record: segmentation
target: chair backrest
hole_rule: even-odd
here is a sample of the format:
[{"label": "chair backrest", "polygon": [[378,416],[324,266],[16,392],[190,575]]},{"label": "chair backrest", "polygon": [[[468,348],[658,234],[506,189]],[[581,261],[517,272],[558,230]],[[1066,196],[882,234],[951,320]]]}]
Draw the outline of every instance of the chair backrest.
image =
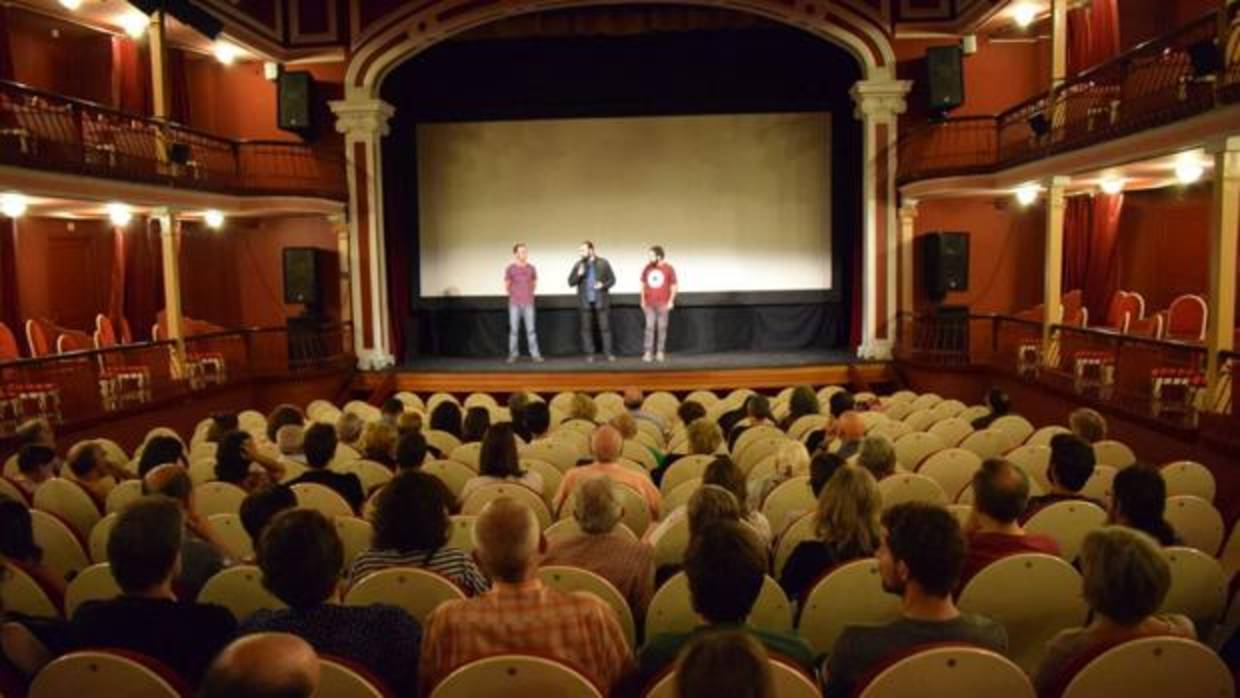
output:
[{"label": "chair backrest", "polygon": [[1216,483],[1212,472],[1202,464],[1192,460],[1181,460],[1164,465],[1160,471],[1165,482],[1168,497],[1179,495],[1191,495],[1199,497],[1208,502],[1213,502],[1216,491]]},{"label": "chair backrest", "polygon": [[810,644],[816,654],[829,653],[847,625],[875,625],[893,621],[900,617],[900,598],[883,590],[877,560],[872,557],[843,564],[830,571],[814,585],[804,600],[797,633]]},{"label": "chair backrest", "polygon": [[892,443],[910,433],[914,433],[912,427],[903,421],[898,421],[894,419],[887,419],[868,431],[866,435],[881,436],[885,437]]},{"label": "chair backrest", "polygon": [[993,428],[989,428],[971,433],[959,444],[960,448],[971,451],[983,459],[1000,456],[1014,447],[1015,443],[1006,432]]},{"label": "chair backrest", "polygon": [[[638,491],[623,483],[616,482],[614,491],[624,510],[622,522],[640,538],[651,524],[651,514],[646,500]],[[571,518],[574,510],[578,490],[574,489],[561,507],[558,518]]]},{"label": "chair backrest", "polygon": [[[1020,554],[1006,557],[989,564],[969,580],[958,600],[961,610],[982,615],[998,622],[1006,628],[1008,636],[1008,656],[1032,676],[1045,654],[1047,643],[1060,631],[1085,624],[1088,608],[1081,595],[1081,577],[1073,567],[1059,557],[1041,554]],[[1021,590],[1020,594],[1012,593],[1016,588]]]},{"label": "chair backrest", "polygon": [[[650,638],[661,633],[681,633],[690,631],[701,622],[693,609],[687,576],[683,571],[668,579],[655,593],[648,606],[645,627],[645,637]],[[762,588],[746,621],[746,625],[775,632],[789,632],[792,628],[792,616],[790,603],[782,589],[774,579],[765,575]]]},{"label": "chair backrest", "polygon": [[747,443],[744,451],[734,457],[734,460],[740,469],[747,474],[751,472],[757,463],[775,454],[789,439],[782,434],[774,435],[768,434]]},{"label": "chair backrest", "polygon": [[459,498],[467,482],[472,478],[477,477],[477,473],[466,465],[452,460],[433,460],[423,463],[422,471],[440,479],[455,496]]},{"label": "chair backrest", "polygon": [[536,440],[520,448],[521,457],[543,460],[550,463],[565,472],[575,466],[579,458],[578,452],[575,447],[560,440],[547,438]]},{"label": "chair backrest", "polygon": [[660,490],[662,494],[666,495],[674,490],[678,486],[689,480],[702,478],[706,469],[716,456],[708,454],[691,454],[679,458],[668,467],[664,474],[660,484]]},{"label": "chair backrest", "polygon": [[1002,696],[1006,698],[1034,698],[1036,694],[1030,680],[1020,668],[1002,655],[982,648],[959,645],[936,647],[915,653],[893,663],[875,675],[858,694],[858,698],[912,698],[916,696]]},{"label": "chair backrest", "polygon": [[923,475],[911,473],[897,473],[881,479],[878,485],[884,511],[898,504],[913,501],[919,501],[942,505],[949,504],[948,498],[942,487],[934,480]]},{"label": "chair backrest", "polygon": [[904,416],[903,421],[916,431],[920,432],[928,429],[938,421],[929,409],[922,408],[920,409],[914,409]]},{"label": "chair backrest", "polygon": [[1092,503],[1078,500],[1056,502],[1036,512],[1025,524],[1025,528],[1028,533],[1048,535],[1056,540],[1060,549],[1060,557],[1069,562],[1075,560],[1085,537],[1090,531],[1104,525],[1107,517],[1106,512],[1100,507]]},{"label": "chair backrest", "polygon": [[1091,661],[1068,682],[1062,698],[1089,698],[1121,694],[1127,698],[1162,698],[1166,696],[1207,696],[1230,697],[1236,695],[1232,675],[1221,659],[1205,645],[1185,638],[1161,636],[1135,640],[1113,647]]},{"label": "chair backrest", "polygon": [[430,698],[513,698],[519,696],[554,696],[558,698],[602,698],[602,692],[583,675],[574,669],[549,659],[519,655],[500,655],[472,662],[454,671],[441,681],[430,694]]},{"label": "chair backrest", "polygon": [[1025,443],[1029,445],[1044,445],[1048,446],[1053,437],[1059,434],[1072,434],[1071,430],[1066,427],[1059,425],[1048,425],[1038,429],[1032,434],[1028,438]]},{"label": "chair backrest", "polygon": [[143,496],[141,480],[134,479],[120,482],[109,492],[105,500],[105,513],[119,512],[130,503]]},{"label": "chair backrest", "polygon": [[1023,444],[1034,432],[1035,428],[1029,420],[1019,415],[1005,415],[998,418],[991,423],[990,428],[1005,433],[1009,439],[1009,444],[1014,445]]},{"label": "chair backrest", "polygon": [[571,566],[544,566],[539,569],[539,578],[548,586],[564,592],[589,593],[603,601],[615,612],[617,620],[631,649],[636,648],[636,627],[633,613],[626,599],[612,583],[605,578],[591,571]]},{"label": "chair backrest", "polygon": [[947,448],[942,439],[932,434],[924,432],[913,432],[897,439],[894,443],[894,448],[898,465],[910,471],[916,470],[920,463],[932,454]]},{"label": "chair backrest", "polygon": [[61,609],[57,608],[56,603],[45,589],[30,575],[16,566],[0,561],[0,607],[6,612],[41,618],[58,618],[61,614]]},{"label": "chair backrest", "polygon": [[931,414],[935,416],[936,420],[944,420],[948,418],[956,417],[968,407],[963,402],[953,399],[948,399],[937,403],[930,408]]},{"label": "chair backrest", "polygon": [[[627,440],[623,442],[622,451],[622,456],[639,463],[648,471],[653,470],[658,467],[658,461],[656,457],[644,443],[636,440]],[[651,423],[643,421],[644,425]]]},{"label": "chair backrest", "polygon": [[25,329],[27,340],[27,345],[30,351],[31,358],[38,358],[50,355],[56,350],[56,344],[59,334],[50,323],[32,318],[26,320]]},{"label": "chair backrest", "polygon": [[1167,324],[1165,330],[1167,338],[1184,341],[1197,342],[1204,342],[1208,316],[1208,306],[1206,300],[1197,294],[1184,294],[1174,299],[1167,310]]},{"label": "chair backrest", "polygon": [[208,516],[208,522],[213,533],[227,549],[231,557],[235,559],[250,559],[254,554],[254,543],[245,529],[238,514],[221,513]]},{"label": "chair backrest", "polygon": [[90,564],[82,539],[63,521],[51,514],[38,510],[30,510],[30,514],[34,541],[43,551],[42,563],[61,580],[72,577]]},{"label": "chair backrest", "polygon": [[1212,556],[1219,554],[1226,531],[1222,515],[1209,501],[1193,495],[1176,495],[1168,498],[1166,503],[1165,518],[1187,546],[1195,548]]},{"label": "chair backrest", "polygon": [[1006,459],[1021,468],[1041,490],[1046,491],[1050,489],[1050,483],[1047,475],[1051,453],[1050,445],[1027,443],[1014,449],[1005,455]]},{"label": "chair backrest", "polygon": [[1230,533],[1219,557],[1219,561],[1223,568],[1225,574],[1229,579],[1236,575],[1240,570],[1240,519],[1234,522]]},{"label": "chair backrest", "polygon": [[764,439],[778,437],[786,437],[786,435],[776,427],[768,425],[751,426],[744,430],[737,438],[732,448],[732,454],[734,458],[739,459],[750,445]]},{"label": "chair backrest", "polygon": [[449,541],[445,545],[469,552],[473,551],[476,546],[474,536],[474,528],[477,520],[477,516],[453,515],[450,519]]},{"label": "chair backrest", "polygon": [[479,486],[462,502],[461,513],[468,515],[478,515],[491,501],[504,497],[512,498],[532,510],[538,519],[541,529],[545,530],[552,522],[552,515],[545,501],[537,494],[523,485],[508,483],[490,483]]},{"label": "chair backrest", "polygon": [[10,328],[4,323],[0,321],[0,361],[13,361],[21,358],[20,353],[20,349],[15,336]]},{"label": "chair backrest", "polygon": [[795,439],[800,439],[813,430],[824,427],[829,420],[828,416],[820,414],[811,414],[800,417],[791,424],[787,431],[788,436]]},{"label": "chair backrest", "polygon": [[260,569],[253,565],[237,565],[223,570],[212,576],[204,585],[200,591],[197,599],[198,603],[214,603],[226,607],[240,623],[259,610],[286,608],[285,604],[269,592],[262,584],[262,574]]},{"label": "chair backrest", "polygon": [[[821,698],[822,694],[816,682],[802,670],[777,660],[770,660],[774,690],[774,698]],[[676,672],[672,671],[665,674],[644,694],[644,698],[678,698],[676,687]]]},{"label": "chair backrest", "polygon": [[238,514],[242,502],[246,496],[246,492],[240,487],[230,483],[219,481],[211,481],[194,488],[192,494],[195,510],[199,515],[208,517],[215,514],[225,513]]},{"label": "chair backrest", "polygon": [[349,566],[357,555],[371,548],[373,537],[373,528],[370,522],[355,516],[338,516],[333,519],[335,527],[343,545],[345,568]]},{"label": "chair backrest", "polygon": [[431,429],[424,430],[424,435],[429,445],[434,447],[444,454],[450,454],[461,445],[461,441],[454,435],[446,431]]},{"label": "chair backrest", "polygon": [[480,456],[481,442],[471,442],[465,443],[453,449],[447,456],[451,460],[464,464],[472,468],[473,470],[478,471],[480,466]]},{"label": "chair backrest", "polygon": [[1131,448],[1121,442],[1113,440],[1105,440],[1094,443],[1093,447],[1097,464],[1112,466],[1122,470],[1136,462],[1136,457]]},{"label": "chair backrest", "polygon": [[1115,467],[1101,464],[1096,466],[1080,492],[1084,496],[1098,500],[1109,505],[1113,491],[1113,482],[1118,471]]},{"label": "chair backrest", "polygon": [[975,430],[971,425],[956,417],[947,417],[935,423],[928,429],[928,433],[939,437],[946,446],[955,446],[959,444]]},{"label": "chair backrest", "polygon": [[928,409],[943,401],[943,398],[937,394],[932,392],[928,392],[920,395],[913,399],[911,404],[915,410]]},{"label": "chair backrest", "polygon": [[99,696],[125,696],[129,698],[182,698],[184,688],[170,674],[153,669],[151,662],[135,659],[130,654],[98,650],[71,652],[51,662],[37,674],[30,686],[29,698],[59,698],[84,693]]},{"label": "chair backrest", "polygon": [[681,516],[667,526],[657,538],[653,540],[653,558],[656,569],[671,566],[681,566],[689,541],[689,521],[688,516]]},{"label": "chair backrest", "polygon": [[75,482],[62,478],[51,478],[39,485],[33,496],[33,507],[56,515],[67,523],[84,539],[88,537],[90,531],[102,516],[95,502],[82,486]]},{"label": "chair backrest", "polygon": [[359,478],[364,492],[368,493],[382,486],[392,479],[393,475],[392,470],[381,464],[370,460],[361,459],[332,463],[331,470],[342,473],[352,473]]},{"label": "chair backrest", "polygon": [[816,526],[816,504],[811,510],[789,523],[777,541],[773,563],[774,577],[779,578],[787,562],[798,545],[802,542],[813,540],[817,537]]},{"label": "chair backrest", "polygon": [[1193,548],[1175,546],[1162,549],[1171,569],[1171,585],[1159,611],[1180,613],[1191,618],[1202,632],[1201,637],[1208,637],[1208,629],[1222,618],[1226,606],[1228,580],[1224,575],[1220,563],[1213,557]]},{"label": "chair backrest", "polygon": [[818,503],[813,493],[808,475],[791,478],[776,486],[767,496],[762,505],[762,513],[776,531],[782,530],[790,521],[788,516],[794,516],[814,510]]},{"label": "chair backrest", "polygon": [[366,606],[378,603],[395,605],[404,609],[421,623],[425,623],[431,612],[441,604],[448,601],[466,599],[464,592],[448,578],[424,569],[408,567],[393,567],[370,573],[354,584],[345,595],[344,604],[351,606]]},{"label": "chair backrest", "polygon": [[330,518],[338,516],[353,516],[353,509],[345,498],[334,490],[324,485],[313,483],[300,483],[292,486],[291,488],[296,496],[299,506],[316,510]]},{"label": "chair backrest", "polygon": [[959,448],[951,448],[929,455],[916,470],[917,474],[926,476],[938,483],[950,501],[955,501],[961,490],[968,486],[975,472],[980,468],[982,460],[974,452]]},{"label": "chair backrest", "polygon": [[87,601],[112,599],[121,593],[121,589],[112,574],[109,563],[104,562],[92,565],[86,568],[70,581],[66,588],[65,597],[65,617],[71,619],[78,607]]},{"label": "chair backrest", "polygon": [[986,405],[974,405],[966,408],[955,416],[970,424],[976,419],[990,415],[992,411],[990,407]]},{"label": "chair backrest", "polygon": [[351,662],[319,654],[320,678],[318,687],[312,697],[317,698],[334,698],[338,697],[357,698],[387,698],[389,691],[378,683],[378,679]]},{"label": "chair backrest", "polygon": [[107,545],[108,539],[119,515],[118,513],[109,513],[98,522],[92,529],[88,538],[88,546],[91,561],[96,563],[108,561]]}]

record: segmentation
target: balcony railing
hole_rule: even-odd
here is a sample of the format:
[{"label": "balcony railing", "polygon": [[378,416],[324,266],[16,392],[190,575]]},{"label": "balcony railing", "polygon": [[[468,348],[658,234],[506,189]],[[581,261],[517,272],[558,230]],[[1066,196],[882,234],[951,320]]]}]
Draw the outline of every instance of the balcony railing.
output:
[{"label": "balcony railing", "polygon": [[1200,114],[1220,105],[1240,101],[1240,24],[1232,22],[1231,40],[1211,54],[1218,35],[1218,15],[1213,12],[1162,37],[1154,39],[1070,79],[1059,88],[1034,97],[995,116],[976,116],[951,118],[917,127],[902,135],[898,142],[899,180],[901,184],[924,179],[993,172],[1052,155],[1073,150]]},{"label": "balcony railing", "polygon": [[285,327],[257,328],[211,333],[186,338],[187,367],[183,370],[172,362],[173,341],[161,341],[67,353],[0,363],[0,436],[7,435],[24,419],[41,416],[55,423],[71,423],[106,417],[119,411],[178,399],[212,387],[262,379],[291,377],[328,369],[350,369],[354,364],[350,324],[331,326],[317,333],[290,333]]},{"label": "balcony railing", "polygon": [[39,169],[150,184],[242,195],[292,195],[320,197],[341,200],[347,198],[344,157],[338,152],[293,141],[235,141],[206,134],[172,122],[121,112],[101,105],[40,91],[14,82],[0,81],[0,163]]}]

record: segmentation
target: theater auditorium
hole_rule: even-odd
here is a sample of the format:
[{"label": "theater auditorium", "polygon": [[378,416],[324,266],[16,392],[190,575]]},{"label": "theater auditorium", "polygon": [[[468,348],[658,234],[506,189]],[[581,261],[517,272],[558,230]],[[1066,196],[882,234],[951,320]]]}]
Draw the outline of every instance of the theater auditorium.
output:
[{"label": "theater auditorium", "polygon": [[1240,2],[1229,0],[0,0],[0,695],[9,698],[925,698],[1234,698],[1240,685],[1240,328],[1236,314],[1240,225]]}]

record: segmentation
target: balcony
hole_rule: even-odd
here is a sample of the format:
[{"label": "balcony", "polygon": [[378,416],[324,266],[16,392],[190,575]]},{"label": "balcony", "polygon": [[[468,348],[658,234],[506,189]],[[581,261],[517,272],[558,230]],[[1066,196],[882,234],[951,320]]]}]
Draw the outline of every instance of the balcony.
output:
[{"label": "balcony", "polygon": [[93,103],[40,91],[18,83],[0,80],[0,165],[5,165],[183,189],[244,196],[304,196],[343,201],[347,199],[346,172],[342,153],[291,141],[237,141],[206,134],[172,122],[125,113]]},{"label": "balcony", "polygon": [[1205,50],[1219,35],[1218,13],[1211,13],[1160,38],[1154,39],[1068,80],[1059,89],[1036,96],[997,115],[951,118],[917,127],[903,134],[898,141],[898,184],[948,177],[994,173],[1033,161],[1191,118],[1231,104],[1240,104],[1240,24],[1232,7],[1229,40],[1212,56]]}]

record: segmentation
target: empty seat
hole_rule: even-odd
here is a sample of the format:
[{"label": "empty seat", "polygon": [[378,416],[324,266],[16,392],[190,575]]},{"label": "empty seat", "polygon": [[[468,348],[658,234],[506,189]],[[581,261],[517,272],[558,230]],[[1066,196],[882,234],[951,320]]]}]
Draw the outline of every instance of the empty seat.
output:
[{"label": "empty seat", "polygon": [[910,471],[916,470],[922,461],[932,454],[947,448],[947,444],[940,438],[932,434],[921,432],[913,432],[898,439],[893,443],[898,465]]},{"label": "empty seat", "polygon": [[423,625],[432,611],[444,602],[465,599],[466,595],[457,585],[446,577],[424,569],[405,567],[393,567],[370,573],[352,585],[344,597],[344,604],[354,606],[366,606],[378,603],[390,604],[403,608]]},{"label": "empty seat", "polygon": [[461,463],[470,467],[475,471],[479,470],[481,442],[464,443],[457,447],[447,454],[448,459]]},{"label": "empty seat", "polygon": [[1041,490],[1048,491],[1051,486],[1047,475],[1051,453],[1050,446],[1045,444],[1035,444],[1027,443],[1014,449],[1006,454],[1006,459],[1021,468]]},{"label": "empty seat", "polygon": [[968,486],[974,474],[981,467],[981,459],[973,452],[959,448],[949,448],[931,455],[922,462],[916,472],[937,482],[951,501],[955,501],[962,490]]},{"label": "empty seat", "polygon": [[585,592],[593,595],[608,605],[615,613],[619,624],[631,649],[636,647],[636,629],[633,612],[625,598],[613,584],[605,578],[588,570],[569,566],[544,566],[539,569],[539,578],[549,587],[566,592]]},{"label": "empty seat", "polygon": [[1165,518],[1186,545],[1195,548],[1212,556],[1218,554],[1225,534],[1225,525],[1222,515],[1209,501],[1193,495],[1179,495],[1169,497],[1166,503]]},{"label": "empty seat", "polygon": [[990,424],[990,428],[1003,432],[1009,437],[1009,443],[1015,445],[1023,444],[1034,432],[1034,426],[1024,417],[1017,415],[1005,415],[995,420]]},{"label": "empty seat", "polygon": [[1043,508],[1034,514],[1025,524],[1025,528],[1028,533],[1047,535],[1055,539],[1060,549],[1060,557],[1069,562],[1075,560],[1086,535],[1092,530],[1105,524],[1107,516],[1105,511],[1097,505],[1085,501],[1073,500],[1058,502]]},{"label": "empty seat", "polygon": [[102,516],[98,507],[84,488],[75,482],[62,478],[51,478],[38,486],[33,496],[33,507],[56,515],[69,524],[83,540],[89,535],[90,531]]},{"label": "empty seat", "polygon": [[983,459],[1001,456],[1016,445],[1008,434],[992,427],[987,429],[973,432],[964,438],[959,444],[960,448],[974,452]]},{"label": "empty seat", "polygon": [[946,446],[955,446],[959,444],[975,430],[971,425],[955,417],[941,419],[928,428],[928,433],[939,437]]},{"label": "empty seat", "polygon": [[1131,448],[1121,442],[1112,440],[1097,441],[1093,446],[1097,463],[1103,465],[1109,465],[1121,470],[1136,462],[1136,457]]},{"label": "empty seat", "polygon": [[1199,462],[1188,460],[1181,460],[1164,465],[1160,471],[1166,484],[1167,496],[1184,495],[1191,495],[1199,497],[1208,502],[1213,502],[1216,490],[1215,478],[1210,470]]},{"label": "empty seat", "polygon": [[689,480],[702,478],[706,468],[714,459],[714,455],[704,454],[685,455],[673,462],[666,470],[660,483],[660,492],[665,495],[673,491],[676,487]]},{"label": "empty seat", "polygon": [[881,480],[878,484],[883,508],[888,509],[898,504],[912,501],[927,502],[933,504],[945,505],[949,503],[948,498],[941,486],[932,479],[923,475],[907,473],[896,473]]},{"label": "empty seat", "polygon": [[450,460],[432,460],[425,463],[422,467],[422,471],[437,478],[446,485],[453,495],[459,498],[467,481],[477,476],[477,472],[462,463]]},{"label": "empty seat", "polygon": [[1199,637],[1208,637],[1210,628],[1222,618],[1227,602],[1227,581],[1217,560],[1201,551],[1192,548],[1175,546],[1163,549],[1171,569],[1171,585],[1159,611],[1181,613],[1194,621],[1199,631]]}]

